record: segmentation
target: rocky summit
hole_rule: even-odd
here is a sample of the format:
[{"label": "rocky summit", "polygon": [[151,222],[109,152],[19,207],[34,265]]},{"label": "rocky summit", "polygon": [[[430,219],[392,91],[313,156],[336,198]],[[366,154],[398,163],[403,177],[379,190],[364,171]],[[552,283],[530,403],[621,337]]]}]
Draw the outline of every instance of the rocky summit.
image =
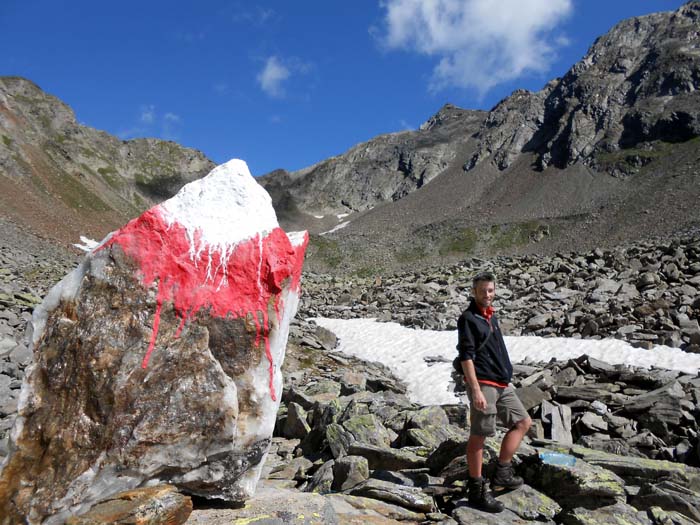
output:
[{"label": "rocky summit", "polygon": [[673,12],[657,13],[622,21],[593,43],[587,54],[562,77],[550,81],[539,92],[516,90],[488,112],[469,111],[447,104],[418,130],[377,137],[342,154],[295,173],[275,172],[262,177],[280,211],[282,222],[309,229],[312,235],[309,264],[319,272],[387,270],[455,260],[468,255],[563,252],[582,248],[611,247],[624,240],[639,240],[655,235],[669,235],[697,227],[700,222],[696,204],[700,198],[698,142],[700,131],[700,43],[697,28],[700,17],[700,2],[692,1]]},{"label": "rocky summit", "polygon": [[81,514],[95,503],[119,492],[157,483],[170,483],[191,494],[240,503],[252,496],[268,450],[282,391],[281,369],[290,321],[296,310],[306,234],[287,234],[278,227],[268,194],[255,182],[242,161],[232,161],[213,170],[209,176],[187,185],[173,198],[149,210],[107,238],[52,290],[34,311],[30,325],[32,364],[26,371],[6,458],[0,472],[0,522],[7,525],[21,522],[59,524],[72,514]]}]

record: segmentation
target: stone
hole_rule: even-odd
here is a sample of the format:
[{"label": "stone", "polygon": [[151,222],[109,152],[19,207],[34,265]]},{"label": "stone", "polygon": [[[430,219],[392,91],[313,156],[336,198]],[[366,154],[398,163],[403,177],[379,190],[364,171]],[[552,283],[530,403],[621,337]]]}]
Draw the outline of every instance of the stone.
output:
[{"label": "stone", "polygon": [[554,519],[554,517],[560,513],[562,509],[558,503],[542,493],[527,485],[523,485],[520,489],[508,492],[498,497],[505,507],[525,520],[530,520],[540,522]]},{"label": "stone", "polygon": [[283,431],[283,435],[288,438],[295,439],[302,439],[306,437],[311,430],[311,428],[307,421],[307,415],[305,410],[301,406],[296,403],[290,402],[288,405],[288,410]]},{"label": "stone", "polygon": [[400,523],[422,523],[425,519],[427,514],[411,511],[401,506],[376,499],[345,494],[330,494],[325,497],[331,504],[339,519],[340,523],[347,525],[396,525]]},{"label": "stone", "polygon": [[180,525],[186,523],[192,511],[192,502],[190,497],[178,493],[175,487],[167,485],[154,486],[119,493],[97,504],[87,512],[77,517],[69,517],[65,525],[107,525],[133,523],[147,523],[151,525]]},{"label": "stone", "polygon": [[285,525],[339,525],[340,521],[330,501],[320,494],[306,493],[287,488],[278,488],[263,486],[241,508],[206,508],[193,510],[187,525],[230,525],[234,524]]},{"label": "stone", "polygon": [[624,488],[625,484],[624,480],[614,473],[601,467],[589,464],[585,461],[577,460],[574,466],[546,463],[539,461],[534,462],[530,461],[524,469],[519,470],[527,483],[553,499],[566,510],[581,506],[590,507],[597,507],[608,504],[612,505],[626,500]]},{"label": "stone", "polygon": [[13,337],[7,336],[0,336],[0,357],[7,355],[17,346],[17,341]]},{"label": "stone", "polygon": [[335,460],[329,460],[316,470],[308,484],[304,490],[307,492],[312,492],[322,494],[326,494],[332,492],[332,486],[334,478],[333,472],[334,468]]},{"label": "stone", "polygon": [[669,461],[612,454],[575,445],[569,448],[572,454],[590,464],[602,467],[616,474],[630,484],[640,485],[646,480],[668,480],[685,487],[700,487],[700,469]]},{"label": "stone", "polygon": [[348,449],[348,454],[353,455],[357,455],[365,457],[368,461],[370,469],[397,470],[417,468],[423,468],[426,464],[426,459],[407,450],[384,447],[380,447],[362,443],[353,443]]},{"label": "stone", "polygon": [[441,472],[451,461],[458,457],[463,457],[466,453],[466,449],[468,440],[463,438],[464,439],[449,439],[440,444],[428,457],[426,461],[426,465],[434,475]]},{"label": "stone", "polygon": [[484,525],[511,525],[522,524],[524,520],[509,509],[505,509],[501,512],[496,514],[490,514],[468,506],[466,499],[457,501],[457,506],[453,512],[452,515],[459,525],[471,525],[475,524]]},{"label": "stone", "polygon": [[9,354],[10,359],[15,363],[23,367],[30,363],[32,356],[32,352],[26,345],[22,344],[18,344]]},{"label": "stone", "polygon": [[433,498],[423,492],[420,488],[404,486],[389,482],[370,478],[348,490],[348,494],[358,496],[368,497],[399,505],[413,511],[424,512],[430,512],[434,510],[435,506]]},{"label": "stone", "polygon": [[361,456],[345,456],[335,461],[333,468],[333,480],[332,489],[339,492],[348,490],[362,482],[368,479],[370,474],[367,459]]},{"label": "stone", "polygon": [[541,416],[542,420],[545,424],[545,434],[549,433],[549,438],[562,444],[573,444],[573,439],[571,432],[571,408],[565,405],[555,405],[544,400],[541,405]]},{"label": "stone", "polygon": [[449,439],[455,440],[466,437],[466,432],[455,426],[447,424],[443,426],[427,426],[423,428],[412,428],[407,430],[408,443],[412,445],[424,447],[431,450],[435,450],[440,444]]},{"label": "stone", "polygon": [[615,523],[629,525],[651,525],[651,521],[641,512],[632,506],[620,502],[613,505],[590,509],[581,507],[578,507],[565,513],[562,522],[567,525],[594,525],[598,524],[603,525]]},{"label": "stone", "polygon": [[638,509],[648,509],[655,506],[661,507],[667,511],[676,511],[697,522],[700,522],[700,492],[694,491],[669,481],[665,481],[658,483],[653,483],[647,482],[642,485],[638,494],[631,499],[631,503]]},{"label": "stone", "polygon": [[303,457],[296,457],[282,462],[270,470],[267,479],[293,480],[298,481],[305,479],[306,475],[313,468],[313,463],[308,458],[301,456]]},{"label": "stone", "polygon": [[652,507],[647,510],[647,514],[652,521],[653,525],[695,525],[699,522],[695,520],[690,520],[682,514],[676,511],[667,511],[659,507]]},{"label": "stone", "polygon": [[290,323],[298,303],[303,256],[308,237],[305,233],[287,235],[278,225],[268,195],[250,175],[244,162],[235,160],[216,168],[206,177],[184,186],[174,198],[154,207],[107,238],[85,257],[81,264],[52,289],[34,312],[30,335],[34,360],[25,377],[8,456],[0,473],[0,513],[5,523],[20,522],[30,515],[33,522],[58,523],[72,513],[80,513],[104,498],[145,484],[169,483],[185,493],[243,503],[253,495],[271,439],[282,390],[281,366]]}]

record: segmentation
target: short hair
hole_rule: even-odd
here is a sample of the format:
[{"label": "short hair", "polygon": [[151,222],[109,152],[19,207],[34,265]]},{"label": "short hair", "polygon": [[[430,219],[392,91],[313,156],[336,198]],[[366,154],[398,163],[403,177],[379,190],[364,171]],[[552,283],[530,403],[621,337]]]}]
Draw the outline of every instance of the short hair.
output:
[{"label": "short hair", "polygon": [[472,282],[472,288],[476,289],[478,282],[491,282],[496,283],[496,278],[494,273],[489,271],[483,271],[475,275]]}]

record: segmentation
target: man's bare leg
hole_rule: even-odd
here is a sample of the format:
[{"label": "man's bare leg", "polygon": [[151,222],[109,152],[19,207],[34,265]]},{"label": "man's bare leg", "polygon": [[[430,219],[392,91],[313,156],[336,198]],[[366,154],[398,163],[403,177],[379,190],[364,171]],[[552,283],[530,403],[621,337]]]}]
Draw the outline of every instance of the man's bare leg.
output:
[{"label": "man's bare leg", "polygon": [[485,436],[470,435],[467,447],[467,458],[470,478],[478,478],[482,476],[483,451],[485,440]]},{"label": "man's bare leg", "polygon": [[503,439],[500,450],[499,457],[500,464],[510,463],[524,437],[527,433],[532,423],[532,419],[528,417],[517,422],[506,434]]}]

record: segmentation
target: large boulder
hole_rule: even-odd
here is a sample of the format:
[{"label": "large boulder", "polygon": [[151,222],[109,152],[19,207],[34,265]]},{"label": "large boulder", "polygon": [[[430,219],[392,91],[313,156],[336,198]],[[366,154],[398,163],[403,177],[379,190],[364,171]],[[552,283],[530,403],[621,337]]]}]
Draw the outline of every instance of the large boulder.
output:
[{"label": "large boulder", "polygon": [[25,379],[7,456],[0,470],[0,523],[62,523],[67,515],[84,513],[95,503],[118,492],[166,482],[189,494],[241,503],[252,496],[270,443],[282,389],[281,367],[291,320],[297,309],[306,233],[287,234],[279,228],[269,197],[250,175],[244,162],[235,160],[216,168],[206,177],[185,186],[175,197],[153,208],[106,238],[77,268],[54,287],[34,313],[32,323],[33,360]]}]

